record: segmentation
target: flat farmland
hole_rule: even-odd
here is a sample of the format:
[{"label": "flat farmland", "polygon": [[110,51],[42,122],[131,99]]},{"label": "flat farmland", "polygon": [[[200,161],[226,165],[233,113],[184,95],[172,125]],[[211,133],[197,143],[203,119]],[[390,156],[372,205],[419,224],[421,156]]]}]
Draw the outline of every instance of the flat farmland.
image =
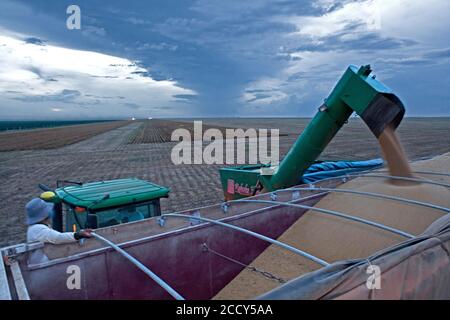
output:
[{"label": "flat farmland", "polygon": [[[181,127],[192,130],[192,119],[175,119],[177,120],[135,121],[121,124],[117,123],[107,129],[100,123],[101,128],[74,143],[58,143],[59,147],[48,149],[46,144],[42,149],[7,151],[0,152],[0,200],[2,204],[0,208],[0,246],[16,243],[25,240],[24,206],[32,198],[40,195],[39,182],[55,188],[57,179],[64,179],[84,182],[133,177],[151,181],[170,188],[170,197],[161,202],[163,212],[171,212],[213,204],[223,200],[218,170],[225,165],[174,165],[171,161],[171,151],[176,142],[166,142],[172,130]],[[412,160],[424,157],[429,157],[450,151],[450,118],[405,118],[400,126],[398,131],[408,157]],[[376,140],[360,119],[351,119],[337,135],[323,153],[321,159],[367,159],[382,156]],[[304,130],[310,119],[289,118],[277,119],[194,119],[203,120],[204,128],[269,128],[279,129],[283,134],[280,138],[280,159],[284,156],[299,134]],[[139,138],[143,131],[154,130],[166,138]],[[19,132],[27,135],[33,141],[34,134],[39,130]],[[60,137],[49,134],[48,144]],[[0,134],[0,144],[3,143],[4,134]],[[67,141],[76,141],[74,137],[69,137]],[[78,133],[71,129],[74,134]]]},{"label": "flat farmland", "polygon": [[51,149],[57,148],[72,144],[125,125],[130,123],[127,121],[110,121],[112,122],[74,125],[69,126],[30,130],[10,132],[4,132],[0,133],[0,151],[30,150]]},{"label": "flat farmland", "polygon": [[[151,119],[143,122],[139,129],[135,131],[134,137],[130,139],[129,143],[132,144],[163,143],[170,142],[171,138],[172,132],[177,129],[186,129],[191,135],[192,139],[196,139],[194,136],[194,128],[192,122],[180,121],[171,120],[171,121],[160,119]],[[211,125],[204,121],[202,125],[202,131],[204,132],[209,129],[216,129],[220,131],[225,138],[227,127],[222,126],[219,124]],[[287,135],[282,133],[281,133],[280,136]],[[270,133],[267,135],[270,136]]]},{"label": "flat farmland", "polygon": [[[450,150],[450,117],[432,118],[412,118],[404,118],[397,130],[404,148],[408,156],[411,160],[427,157],[444,153]],[[357,160],[377,157],[381,157],[381,151],[377,141],[364,122],[358,118],[351,118],[348,123],[344,125],[324,151],[321,156],[322,159],[342,159]],[[210,118],[202,120],[209,125],[220,125],[225,127],[278,129],[283,133],[280,138],[280,159],[286,153],[295,141],[300,133],[306,128],[311,119],[307,118],[260,118],[256,119],[238,118]]]}]

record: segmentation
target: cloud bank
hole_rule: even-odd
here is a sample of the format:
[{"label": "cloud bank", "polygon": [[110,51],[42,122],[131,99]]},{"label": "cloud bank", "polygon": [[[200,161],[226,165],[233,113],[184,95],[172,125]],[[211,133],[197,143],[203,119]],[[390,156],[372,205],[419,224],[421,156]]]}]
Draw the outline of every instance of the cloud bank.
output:
[{"label": "cloud bank", "polygon": [[68,31],[65,27],[65,3],[61,1],[27,0],[1,0],[0,5],[0,117],[108,117],[283,116],[312,116],[349,64],[371,64],[378,78],[394,90],[405,103],[408,116],[450,116],[450,21],[447,17],[450,10],[450,0],[255,0],[245,2],[238,0],[147,1],[135,0],[111,0],[106,3],[89,0],[78,0],[82,15],[82,30]]},{"label": "cloud bank", "polygon": [[5,105],[9,99],[18,102],[22,110],[8,110],[11,116],[16,113],[29,112],[33,113],[37,111],[43,116],[52,116],[53,112],[58,112],[58,116],[69,116],[74,115],[75,110],[89,117],[146,117],[154,115],[156,109],[161,116],[159,108],[167,105],[176,100],[182,100],[186,96],[195,96],[196,92],[179,86],[175,81],[165,80],[153,80],[146,69],[127,59],[95,52],[70,49],[46,44],[43,40],[36,38],[17,39],[6,36],[0,36],[0,92]]}]

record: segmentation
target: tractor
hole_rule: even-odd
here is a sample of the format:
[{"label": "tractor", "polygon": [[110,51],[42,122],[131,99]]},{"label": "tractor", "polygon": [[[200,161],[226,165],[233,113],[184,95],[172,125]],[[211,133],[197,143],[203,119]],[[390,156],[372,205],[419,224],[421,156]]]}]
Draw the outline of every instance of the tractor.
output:
[{"label": "tractor", "polygon": [[160,199],[168,197],[170,189],[150,182],[134,178],[128,178],[105,181],[84,183],[64,180],[57,181],[57,188],[54,190],[40,183],[39,187],[44,191],[40,196],[41,199],[54,204],[54,212],[52,218],[52,228],[61,232],[75,232],[81,229],[96,229],[129,222],[137,221],[161,215]]}]

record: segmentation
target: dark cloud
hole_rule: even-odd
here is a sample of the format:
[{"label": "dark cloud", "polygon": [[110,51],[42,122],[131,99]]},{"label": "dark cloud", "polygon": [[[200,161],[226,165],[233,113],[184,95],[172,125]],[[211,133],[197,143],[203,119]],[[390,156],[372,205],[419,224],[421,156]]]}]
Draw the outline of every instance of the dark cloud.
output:
[{"label": "dark cloud", "polygon": [[246,101],[246,102],[250,103],[255,101],[271,97],[272,96],[268,94],[258,93],[253,96],[255,97]]},{"label": "dark cloud", "polygon": [[109,79],[120,78],[117,76],[103,76],[91,75],[91,77],[96,78],[104,78]]},{"label": "dark cloud", "polygon": [[433,59],[450,58],[450,48],[443,48],[445,49],[432,50],[424,54],[424,57],[429,59]]},{"label": "dark cloud", "polygon": [[271,89],[246,89],[245,92],[248,93],[261,93],[274,91]]},{"label": "dark cloud", "polygon": [[297,40],[292,41],[284,46],[282,53],[287,54],[300,51],[309,51],[320,52],[334,50],[354,50],[364,52],[372,52],[380,50],[400,49],[414,46],[418,44],[418,42],[411,39],[404,39],[385,36],[379,32],[367,30],[366,25],[359,23],[349,23],[345,30],[333,34],[328,36],[321,37],[320,41],[317,40],[308,36],[299,36]]},{"label": "dark cloud", "polygon": [[412,46],[417,45],[416,41],[409,39],[402,39],[390,37],[382,36],[381,34],[374,32],[366,32],[368,33],[361,34],[361,36],[355,39],[347,40],[343,40],[342,37],[343,36],[331,37],[325,41],[328,43],[329,48],[338,48],[341,50],[345,49],[362,50],[360,51],[367,50],[371,51],[380,50],[399,49]]},{"label": "dark cloud", "polygon": [[401,57],[395,58],[378,58],[375,62],[389,65],[412,66],[429,65],[436,64],[444,61],[450,57],[450,48],[446,48],[444,49],[432,50],[422,53],[414,55],[405,55]]},{"label": "dark cloud", "polygon": [[[111,0],[106,3],[89,0],[76,0],[82,9],[82,31],[68,31],[65,26],[67,2],[61,1],[47,1],[3,0],[0,4],[0,25],[6,29],[30,35],[28,42],[41,45],[53,43],[60,46],[109,54],[129,59],[149,71],[137,72],[137,75],[154,79],[176,81],[180,86],[199,92],[198,96],[177,95],[172,101],[173,105],[163,107],[181,110],[179,115],[231,116],[238,114],[249,106],[240,99],[242,92],[255,94],[251,101],[257,101],[268,97],[272,90],[253,88],[246,91],[248,85],[262,78],[281,79],[279,87],[290,85],[291,89],[285,92],[291,97],[281,102],[279,115],[312,115],[313,109],[307,109],[310,103],[314,105],[323,98],[324,84],[332,86],[341,71],[346,68],[347,63],[375,63],[388,73],[401,72],[388,84],[393,88],[403,88],[408,79],[422,79],[422,72],[436,65],[443,69],[443,74],[449,73],[449,66],[444,63],[448,61],[450,49],[434,47],[435,40],[439,38],[450,40],[448,34],[430,34],[426,44],[413,39],[416,30],[411,29],[411,38],[404,38],[375,30],[369,30],[362,24],[348,21],[342,31],[318,39],[292,34],[297,30],[295,25],[287,22],[289,17],[302,16],[316,17],[339,10],[347,1],[330,1],[329,5],[318,6],[316,1],[296,0],[194,0],[186,1],[164,0],[158,1],[122,0]],[[304,62],[301,57],[294,55],[303,52],[316,54],[319,63],[311,69],[293,68],[290,74],[283,71]],[[40,95],[34,98],[41,101],[48,100],[76,101],[77,93],[61,92],[54,95]],[[321,54],[335,54],[341,57],[348,53],[348,60],[342,59],[342,65],[320,60]],[[96,103],[105,99],[114,99],[114,95],[104,92],[92,97]],[[45,81],[57,81],[57,77],[47,79],[41,69],[29,70]],[[297,91],[308,91],[308,99],[295,96]],[[426,112],[433,113],[435,103],[429,101]],[[295,89],[296,84],[306,80],[308,86]],[[436,80],[429,71],[426,83],[432,83]],[[448,88],[448,80],[443,80],[440,85]],[[420,94],[409,91],[412,99]],[[169,110],[155,106],[154,110]],[[123,104],[124,108],[129,109],[134,107]],[[427,26],[417,26],[421,31]],[[450,93],[446,93],[447,101]]]},{"label": "dark cloud", "polygon": [[128,108],[133,109],[139,109],[142,107],[138,105],[139,104],[131,103],[124,103],[123,105]]},{"label": "dark cloud", "polygon": [[23,96],[15,97],[12,99],[16,100],[28,102],[42,102],[49,101],[68,102],[72,102],[77,98],[81,96],[81,92],[77,90],[63,89],[65,90],[63,90],[56,94],[49,94],[30,96]]},{"label": "dark cloud", "polygon": [[179,95],[174,95],[175,98],[186,100],[195,100],[199,97],[197,95],[183,94],[177,94]]},{"label": "dark cloud", "polygon": [[34,37],[27,37],[29,38],[25,38],[24,40],[26,43],[38,45],[43,46],[45,45],[46,40],[44,40]]},{"label": "dark cloud", "polygon": [[54,78],[46,76],[44,72],[43,72],[41,68],[34,66],[27,66],[23,69],[31,72],[34,74],[42,80],[48,82],[58,82],[58,80]]},{"label": "dark cloud", "polygon": [[84,97],[86,97],[98,99],[125,99],[125,97],[121,96],[104,96],[104,95],[102,96],[89,94],[85,94]]},{"label": "dark cloud", "polygon": [[432,63],[431,59],[427,59],[422,57],[402,57],[400,58],[382,58],[376,59],[376,63],[378,63],[386,65],[395,65],[412,66],[428,64]]}]

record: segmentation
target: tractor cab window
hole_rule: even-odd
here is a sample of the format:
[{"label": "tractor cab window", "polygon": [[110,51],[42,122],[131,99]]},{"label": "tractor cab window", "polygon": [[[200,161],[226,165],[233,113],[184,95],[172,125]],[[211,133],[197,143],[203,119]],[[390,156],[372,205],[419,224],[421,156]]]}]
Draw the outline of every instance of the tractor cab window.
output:
[{"label": "tractor cab window", "polygon": [[80,210],[80,208],[71,206],[66,208],[66,230],[71,231],[86,228],[90,228],[95,229],[129,222],[138,221],[160,215],[160,207],[159,198],[145,203],[129,205],[115,208],[98,210],[94,212],[89,212],[86,210]]},{"label": "tractor cab window", "polygon": [[99,228],[118,224],[142,220],[159,215],[159,201],[154,200],[150,202],[143,204],[132,205],[111,209],[99,211],[95,212],[97,223],[97,228]]}]

